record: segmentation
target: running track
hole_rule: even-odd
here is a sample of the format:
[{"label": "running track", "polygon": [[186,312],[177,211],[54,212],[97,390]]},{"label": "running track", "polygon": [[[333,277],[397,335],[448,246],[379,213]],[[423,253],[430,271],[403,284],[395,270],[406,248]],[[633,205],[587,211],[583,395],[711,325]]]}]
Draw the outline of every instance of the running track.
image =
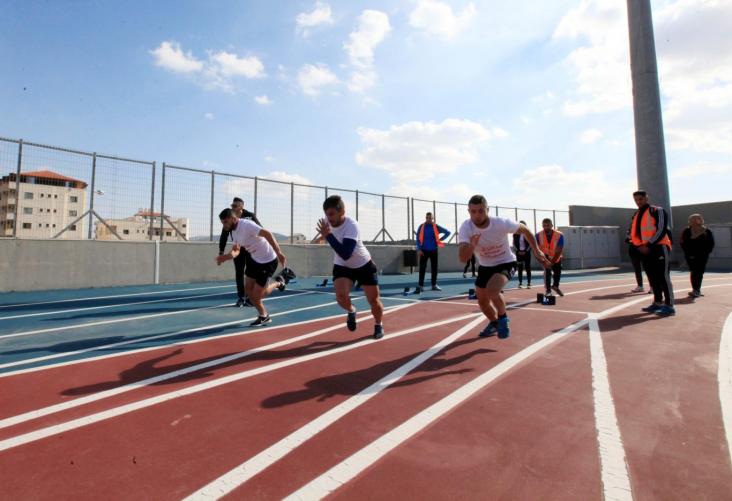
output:
[{"label": "running track", "polygon": [[306,280],[267,300],[274,324],[259,330],[246,328],[253,310],[230,308],[233,285],[221,283],[0,295],[0,499],[212,499],[317,499],[329,496],[342,499],[732,499],[732,471],[729,445],[732,423],[732,275],[707,274],[703,299],[687,300],[688,277],[676,274],[677,316],[663,319],[639,312],[650,297],[626,292],[634,285],[628,275],[565,277],[564,296],[554,308],[530,302],[538,290],[508,290],[512,333],[508,340],[475,337],[485,323],[475,303],[464,296],[470,282],[455,276],[443,277],[444,294],[402,297],[403,278],[384,277],[386,338],[372,341],[373,324],[362,297],[354,302],[361,309],[358,332],[348,332],[330,289],[314,287],[315,280]]}]

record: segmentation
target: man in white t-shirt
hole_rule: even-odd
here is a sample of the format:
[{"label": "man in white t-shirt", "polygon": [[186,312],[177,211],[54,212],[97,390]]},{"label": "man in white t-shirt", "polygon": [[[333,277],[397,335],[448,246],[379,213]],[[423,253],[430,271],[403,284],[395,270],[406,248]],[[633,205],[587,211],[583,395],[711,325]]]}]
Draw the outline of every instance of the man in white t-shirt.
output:
[{"label": "man in white t-shirt", "polygon": [[333,249],[334,253],[333,281],[338,304],[347,311],[347,326],[350,331],[355,331],[357,326],[356,317],[356,309],[351,302],[350,293],[355,282],[360,283],[371,309],[375,322],[373,339],[381,339],[384,334],[382,323],[383,309],[378,284],[378,274],[377,269],[361,239],[358,223],[351,218],[345,216],[345,205],[340,196],[334,195],[327,198],[322,205],[326,218],[319,221],[317,225],[317,230]]},{"label": "man in white t-shirt", "polygon": [[268,314],[263,304],[263,299],[276,288],[284,292],[286,285],[285,279],[280,276],[272,282],[268,281],[274,274],[279,263],[286,266],[286,258],[272,234],[251,220],[247,219],[240,219],[229,209],[225,209],[219,215],[224,230],[229,232],[234,245],[229,253],[217,256],[216,260],[219,265],[226,261],[237,257],[242,250],[246,250],[249,254],[245,270],[246,280],[245,287],[247,296],[258,311],[258,318],[249,325],[254,326],[263,326],[271,322],[271,318]]},{"label": "man in white t-shirt", "polygon": [[508,235],[518,233],[525,237],[538,261],[545,266],[550,263],[538,247],[535,237],[526,226],[512,220],[488,216],[487,201],[482,195],[475,195],[469,200],[468,210],[471,217],[462,223],[458,234],[460,262],[466,263],[474,253],[479,261],[478,277],[475,282],[477,298],[482,311],[489,318],[489,323],[479,335],[484,338],[497,334],[502,339],[509,337],[510,331],[505,302],[500,292],[513,275],[516,268],[516,259],[509,244]]}]

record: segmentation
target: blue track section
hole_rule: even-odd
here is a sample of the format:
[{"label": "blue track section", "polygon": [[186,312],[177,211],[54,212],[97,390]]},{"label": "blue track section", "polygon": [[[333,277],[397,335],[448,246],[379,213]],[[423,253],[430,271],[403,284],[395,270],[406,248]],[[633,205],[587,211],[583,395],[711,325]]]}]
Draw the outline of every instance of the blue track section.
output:
[{"label": "blue track section", "polygon": [[[46,291],[0,294],[0,373],[9,372],[93,357],[246,331],[257,312],[252,308],[237,308],[232,305],[236,299],[234,284],[229,282]],[[284,293],[275,292],[264,302],[276,326],[344,314],[335,302],[331,280],[325,288],[317,286],[324,278],[297,279]],[[381,293],[386,307],[404,304],[405,300],[421,301],[464,294],[473,286],[473,280],[456,273],[441,273],[439,280],[442,292],[427,291],[420,295],[403,296],[404,287],[414,288],[417,278],[416,274],[380,277]],[[587,272],[564,274],[562,283],[603,278],[630,278],[629,274]],[[362,292],[354,291],[352,295],[359,310],[366,311],[368,307]],[[542,291],[538,275],[534,280],[538,292]],[[516,278],[507,287],[516,287]]]}]

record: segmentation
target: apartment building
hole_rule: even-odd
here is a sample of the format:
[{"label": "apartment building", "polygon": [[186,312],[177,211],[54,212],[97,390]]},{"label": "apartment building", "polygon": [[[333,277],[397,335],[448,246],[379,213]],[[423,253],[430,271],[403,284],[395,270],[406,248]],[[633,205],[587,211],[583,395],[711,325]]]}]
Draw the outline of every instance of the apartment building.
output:
[{"label": "apartment building", "polygon": [[[12,173],[0,179],[0,236],[12,237],[15,228],[17,238],[51,238],[83,214],[86,209],[86,183],[49,170],[21,172],[18,192],[16,192],[16,174]],[[82,239],[86,237],[84,219],[72,226],[58,238],[66,239]]]},{"label": "apartment building", "polygon": [[[144,209],[140,209],[135,215],[124,219],[106,219],[106,223],[124,240],[156,240],[183,241],[188,239],[189,222],[188,218],[175,218],[167,217],[162,220],[162,234],[161,230],[161,214]],[[105,225],[100,222],[95,223],[96,238],[102,240],[116,240],[117,238]],[[171,226],[171,222],[179,230],[177,231]],[[152,237],[150,239],[151,223],[152,221]]]}]

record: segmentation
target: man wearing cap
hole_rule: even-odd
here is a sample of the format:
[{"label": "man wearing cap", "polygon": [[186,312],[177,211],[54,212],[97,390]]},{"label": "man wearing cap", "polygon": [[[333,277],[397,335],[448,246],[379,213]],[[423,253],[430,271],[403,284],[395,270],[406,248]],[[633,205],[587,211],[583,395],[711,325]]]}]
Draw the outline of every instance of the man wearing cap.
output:
[{"label": "man wearing cap", "polygon": [[[244,278],[246,265],[249,254],[243,247],[237,257],[233,259],[235,268],[235,277],[237,288],[237,300],[236,307],[251,306],[251,304],[248,300],[246,295]],[[244,209],[244,203],[241,198],[235,197],[232,202],[231,209],[234,215],[239,219],[249,219],[261,227],[261,224],[254,213]],[[219,243],[219,256],[223,255],[226,244],[230,237],[231,232],[224,228],[221,233]]]}]

